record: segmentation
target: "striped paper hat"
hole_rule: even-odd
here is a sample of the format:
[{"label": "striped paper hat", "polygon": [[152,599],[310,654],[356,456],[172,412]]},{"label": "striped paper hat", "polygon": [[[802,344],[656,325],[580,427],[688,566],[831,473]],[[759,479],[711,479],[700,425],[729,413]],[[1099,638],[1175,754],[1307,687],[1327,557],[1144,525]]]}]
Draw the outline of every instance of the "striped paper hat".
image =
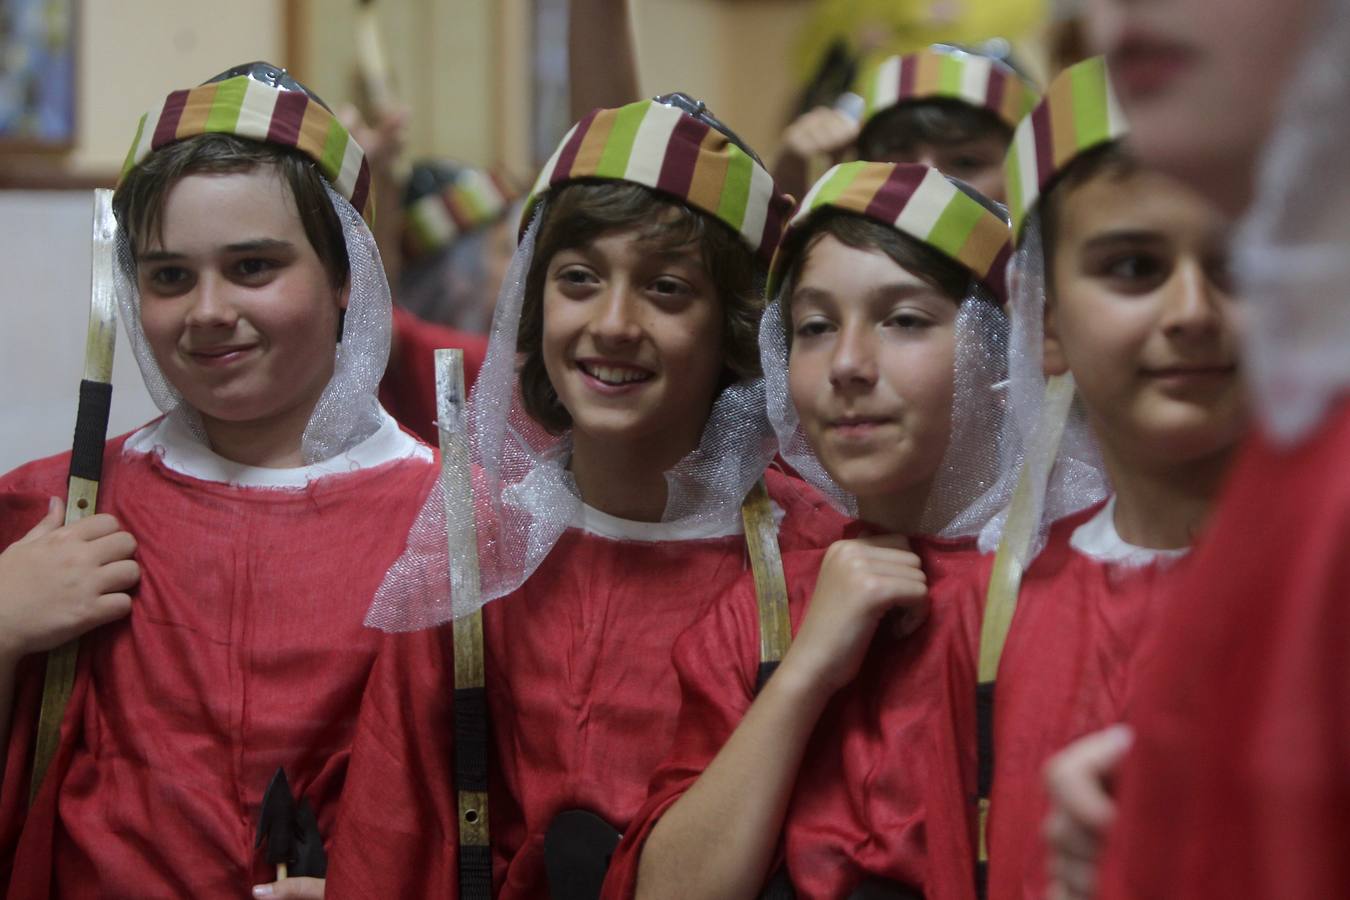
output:
[{"label": "striped paper hat", "polygon": [[403,234],[405,254],[411,260],[426,256],[448,246],[463,235],[498,221],[508,210],[518,194],[503,177],[493,171],[466,166],[446,170],[434,174],[444,176],[442,184],[405,204]]},{"label": "striped paper hat", "polygon": [[228,133],[242,138],[294,148],[312,158],[334,189],[350,202],[368,222],[373,220],[374,209],[369,166],[362,148],[328,109],[310,93],[262,80],[251,73],[256,68],[275,74],[283,71],[267,64],[251,64],[248,73],[205,83],[192,89],[174,91],[160,105],[143,115],[119,178],[119,184],[149,154],[168,145],[204,133]]},{"label": "striped paper hat", "polygon": [[991,57],[939,45],[903,56],[892,56],[882,61],[862,82],[864,109],[862,120],[864,125],[880,113],[903,103],[931,99],[947,99],[959,101],[992,112],[1010,128],[1014,128],[1039,99],[1037,90],[1008,65]]},{"label": "striped paper hat", "polygon": [[1017,127],[1005,163],[1008,201],[1015,235],[1020,239],[1022,224],[1041,196],[1076,158],[1097,147],[1124,138],[1128,127],[1109,80],[1104,58],[1094,57],[1066,69],[1055,78],[1045,96],[1032,112]]},{"label": "striped paper hat", "polygon": [[678,109],[650,99],[621,107],[593,111],[570,130],[543,169],[525,205],[522,223],[528,223],[536,203],[546,191],[568,182],[593,179],[627,181],[673,197],[720,220],[732,228],[767,266],[791,205],[791,199],[779,193],[768,171],[720,130]]},{"label": "striped paper hat", "polygon": [[[834,166],[810,190],[788,225],[780,247],[800,246],[791,236],[803,233],[821,210],[836,209],[858,214],[888,226],[936,250],[967,268],[1001,302],[1005,300],[1004,271],[1011,252],[1011,237],[1008,224],[935,169],[922,165],[855,161]],[[776,253],[770,273],[770,296],[775,296],[792,262],[790,251]]]}]

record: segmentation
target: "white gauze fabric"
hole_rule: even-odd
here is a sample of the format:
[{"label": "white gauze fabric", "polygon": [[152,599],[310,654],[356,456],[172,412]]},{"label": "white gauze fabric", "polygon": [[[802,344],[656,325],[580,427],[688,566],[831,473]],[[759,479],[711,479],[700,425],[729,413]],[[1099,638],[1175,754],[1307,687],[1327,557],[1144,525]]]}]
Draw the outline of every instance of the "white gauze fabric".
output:
[{"label": "white gauze fabric", "polygon": [[[1028,448],[1036,445],[1034,431],[1052,423],[1041,423],[1047,381],[1043,369],[1044,328],[1046,277],[1041,225],[1038,211],[1032,211],[1023,224],[1022,239],[1009,263],[1011,336],[1008,345],[1007,415],[1003,424],[1000,473],[991,490],[974,505],[986,519],[978,540],[982,552],[993,552],[999,544],[1007,518],[1008,509],[1017,481],[1028,462]],[[1109,491],[1104,464],[1081,405],[1076,399],[1070,408],[1059,445],[1045,444],[1055,457],[1047,483],[1033,495],[1033,517],[1037,524],[1028,561],[1037,555],[1053,522],[1103,500]]]},{"label": "white gauze fabric", "polygon": [[1235,266],[1247,308],[1244,333],[1247,375],[1261,420],[1274,439],[1286,445],[1297,443],[1319,424],[1331,404],[1350,387],[1350,184],[1350,159],[1344,150],[1350,142],[1350,72],[1345,61],[1350,49],[1350,0],[1327,0],[1286,93],[1258,172],[1255,201],[1240,226],[1235,244]]},{"label": "white gauze fabric", "polygon": [[[362,217],[349,202],[325,182],[325,188],[342,225],[349,262],[350,291],[341,341],[335,343],[335,371],[315,406],[302,437],[303,464],[308,466],[328,460],[364,441],[378,430],[382,419],[376,391],[388,360],[391,328],[390,292],[374,237]],[[202,445],[210,447],[200,416],[166,378],[155,359],[145,335],[140,314],[141,300],[136,278],[134,253],[127,232],[118,224],[117,294],[121,317],[151,399],[167,417],[182,424]]]},{"label": "white gauze fabric", "polygon": [[[433,490],[410,532],[406,550],[386,574],[365,621],[369,627],[398,632],[429,628],[474,612],[484,604],[517,590],[534,572],[581,510],[582,500],[568,468],[571,449],[570,432],[553,436],[527,414],[519,388],[517,340],[520,319],[538,228],[548,213],[548,198],[542,199],[510,266],[498,300],[486,360],[469,400],[468,436],[473,477],[473,511],[458,514],[471,517],[478,534],[479,597],[453,596],[447,526],[455,533],[463,523],[446,521],[444,486]],[[675,530],[698,533],[725,533],[739,522],[741,501],[770,462],[776,449],[765,411],[763,380],[756,379],[727,386],[715,401],[698,447],[667,472],[668,498],[662,521]]]},{"label": "white gauze fabric", "polygon": [[[989,513],[978,503],[998,482],[1001,462],[997,445],[1005,411],[1001,387],[1006,375],[1007,318],[983,288],[975,281],[959,309],[955,326],[956,343],[951,436],[920,521],[919,533],[951,538],[978,535]],[[782,291],[767,309],[760,327],[760,346],[768,413],[783,458],[840,511],[855,518],[858,514],[857,499],[837,485],[816,456],[802,428],[788,389],[788,346]]]}]

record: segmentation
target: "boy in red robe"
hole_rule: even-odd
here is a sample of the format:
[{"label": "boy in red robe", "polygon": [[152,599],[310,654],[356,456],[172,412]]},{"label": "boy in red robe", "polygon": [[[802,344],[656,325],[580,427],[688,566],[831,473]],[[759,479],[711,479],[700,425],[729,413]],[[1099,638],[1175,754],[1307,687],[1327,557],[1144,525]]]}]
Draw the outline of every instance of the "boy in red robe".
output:
[{"label": "boy in red robe", "polygon": [[[27,801],[42,668],[34,664],[19,680],[0,798],[6,881],[9,897],[240,896],[278,871],[254,846],[264,791],[279,767],[316,815],[319,835],[330,838],[359,702],[378,640],[360,625],[364,610],[436,475],[431,453],[381,410],[374,395],[388,350],[390,295],[364,215],[372,209],[362,151],[322,103],[279,68],[259,62],[236,68],[197,88],[175,92],[142,119],[114,200],[121,251],[118,296],[133,348],[163,418],[107,443],[99,501],[134,538],[141,577],[125,619],[83,635],[74,692],[61,725],[59,746],[31,808]],[[69,455],[29,463],[0,480],[0,497],[59,496]]]}]

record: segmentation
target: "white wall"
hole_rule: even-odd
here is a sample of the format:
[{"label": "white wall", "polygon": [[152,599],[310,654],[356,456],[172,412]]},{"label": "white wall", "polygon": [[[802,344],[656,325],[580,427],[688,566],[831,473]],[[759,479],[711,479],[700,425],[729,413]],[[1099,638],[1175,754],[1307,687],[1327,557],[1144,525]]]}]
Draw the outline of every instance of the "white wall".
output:
[{"label": "white wall", "polygon": [[[5,273],[0,288],[0,437],[0,473],[27,461],[71,448],[78,388],[81,379],[90,290],[90,242],[92,193],[76,191],[42,192],[0,191],[0,272]],[[120,327],[115,362],[110,435],[125,432],[158,414],[146,392],[125,336]]]}]

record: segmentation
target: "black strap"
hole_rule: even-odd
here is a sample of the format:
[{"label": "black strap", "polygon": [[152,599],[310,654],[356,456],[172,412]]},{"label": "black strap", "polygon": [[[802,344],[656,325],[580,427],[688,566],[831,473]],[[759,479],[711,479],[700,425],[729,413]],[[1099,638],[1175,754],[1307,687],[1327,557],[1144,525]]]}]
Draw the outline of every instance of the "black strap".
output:
[{"label": "black strap", "polygon": [[486,691],[483,687],[454,689],[454,718],[455,738],[454,757],[456,786],[458,790],[487,791],[488,747],[488,716]]},{"label": "black strap", "polygon": [[996,681],[978,683],[976,690],[977,767],[977,813],[980,817],[979,840],[981,844],[977,851],[975,878],[977,899],[985,900],[988,892],[987,824],[983,819],[987,814],[993,785],[995,766],[994,718]]},{"label": "black strap", "polygon": [[758,666],[755,689],[756,696],[761,692],[769,679],[780,665],[780,660],[771,660],[769,661],[761,661]]},{"label": "black strap", "polygon": [[85,379],[80,384],[76,423],[69,476],[97,482],[101,480],[103,456],[109,418],[112,389],[111,384]]},{"label": "black strap", "polygon": [[492,872],[491,850],[489,846],[467,845],[459,845],[459,897],[463,900],[492,900],[491,882]]}]

